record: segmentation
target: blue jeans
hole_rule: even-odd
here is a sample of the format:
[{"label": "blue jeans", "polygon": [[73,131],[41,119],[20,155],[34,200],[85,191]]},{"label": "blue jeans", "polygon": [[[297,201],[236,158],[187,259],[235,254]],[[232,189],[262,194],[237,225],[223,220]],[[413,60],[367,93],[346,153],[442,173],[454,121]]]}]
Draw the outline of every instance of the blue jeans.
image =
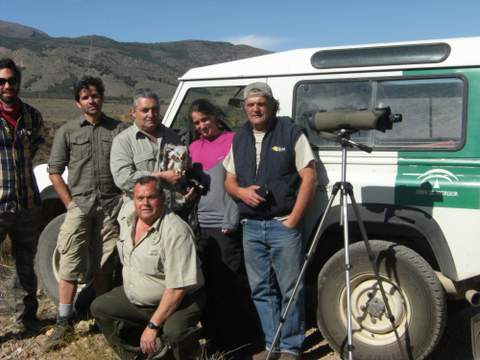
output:
[{"label": "blue jeans", "polygon": [[[245,263],[253,301],[258,312],[265,338],[266,348],[270,348],[282,314],[287,305],[292,293],[301,268],[304,257],[304,245],[301,234],[297,229],[286,228],[279,220],[262,220],[244,219],[243,224],[243,240]],[[287,316],[283,326],[279,342],[275,349],[296,355],[300,354],[305,334],[304,305],[304,292],[302,283]]]}]

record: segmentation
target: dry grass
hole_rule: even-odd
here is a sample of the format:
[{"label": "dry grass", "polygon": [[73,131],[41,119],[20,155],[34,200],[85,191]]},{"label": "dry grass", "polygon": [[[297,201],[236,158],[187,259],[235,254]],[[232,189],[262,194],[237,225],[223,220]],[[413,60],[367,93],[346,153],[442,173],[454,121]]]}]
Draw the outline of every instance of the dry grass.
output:
[{"label": "dry grass", "polygon": [[[38,109],[42,114],[44,119],[47,123],[62,124],[66,121],[80,116],[80,112],[75,103],[74,99],[35,98],[23,98],[24,101]],[[130,102],[124,101],[125,102],[110,100],[105,100],[103,107],[103,111],[109,116],[125,121],[130,119],[129,114],[131,105]]]},{"label": "dry grass", "polygon": [[4,240],[0,245],[0,276],[1,274],[1,267],[4,266],[11,266],[14,264],[11,255],[11,242],[9,236],[7,236]]}]

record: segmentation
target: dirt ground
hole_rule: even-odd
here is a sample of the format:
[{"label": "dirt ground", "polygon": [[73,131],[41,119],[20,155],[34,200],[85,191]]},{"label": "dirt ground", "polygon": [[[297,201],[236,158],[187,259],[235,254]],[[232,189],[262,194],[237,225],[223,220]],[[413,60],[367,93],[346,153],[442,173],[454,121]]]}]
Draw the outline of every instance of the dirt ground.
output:
[{"label": "dirt ground", "polygon": [[[92,360],[97,359],[115,359],[114,354],[105,341],[102,335],[90,332],[89,327],[91,321],[86,320],[78,322],[75,327],[76,333],[72,342],[67,346],[59,350],[45,354],[41,349],[41,344],[50,330],[55,318],[55,307],[44,293],[40,292],[39,297],[40,303],[39,318],[44,326],[44,330],[38,334],[32,333],[27,333],[20,335],[12,335],[9,329],[11,322],[11,301],[8,297],[8,286],[12,276],[13,267],[9,265],[0,265],[0,359],[43,359],[51,359],[55,360],[66,359]],[[434,352],[428,359],[433,360],[469,360],[473,358],[470,348],[469,318],[479,312],[479,308],[473,308],[464,303],[449,303],[449,314],[447,322],[447,328],[442,339]],[[308,330],[304,346],[305,350],[302,359],[309,360],[340,360],[339,356],[332,351],[317,329],[313,328]],[[210,359],[223,360],[223,356],[216,356]]]}]

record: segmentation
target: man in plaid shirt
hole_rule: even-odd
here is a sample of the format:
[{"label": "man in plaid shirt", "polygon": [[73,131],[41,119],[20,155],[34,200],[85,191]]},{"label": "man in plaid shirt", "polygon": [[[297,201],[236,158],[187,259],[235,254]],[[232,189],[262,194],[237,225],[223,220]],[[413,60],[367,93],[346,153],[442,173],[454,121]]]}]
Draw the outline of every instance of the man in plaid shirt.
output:
[{"label": "man in plaid shirt", "polygon": [[9,235],[12,245],[12,253],[16,263],[16,276],[13,286],[12,293],[15,299],[15,317],[14,332],[22,332],[26,330],[39,330],[36,315],[38,304],[36,296],[37,286],[37,281],[34,270],[34,259],[37,247],[39,206],[41,201],[32,166],[32,160],[39,146],[43,142],[42,133],[43,120],[39,111],[20,100],[19,95],[21,80],[21,72],[11,59],[0,59],[0,243]]}]

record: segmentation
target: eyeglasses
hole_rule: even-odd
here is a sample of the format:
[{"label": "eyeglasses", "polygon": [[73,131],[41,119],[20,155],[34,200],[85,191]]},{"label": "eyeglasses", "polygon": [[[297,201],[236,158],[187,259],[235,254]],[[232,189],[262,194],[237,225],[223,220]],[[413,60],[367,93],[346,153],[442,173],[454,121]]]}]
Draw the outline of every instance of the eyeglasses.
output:
[{"label": "eyeglasses", "polygon": [[0,86],[3,86],[8,82],[10,86],[13,86],[17,84],[17,78],[15,77],[12,77],[8,78],[0,78]]}]

